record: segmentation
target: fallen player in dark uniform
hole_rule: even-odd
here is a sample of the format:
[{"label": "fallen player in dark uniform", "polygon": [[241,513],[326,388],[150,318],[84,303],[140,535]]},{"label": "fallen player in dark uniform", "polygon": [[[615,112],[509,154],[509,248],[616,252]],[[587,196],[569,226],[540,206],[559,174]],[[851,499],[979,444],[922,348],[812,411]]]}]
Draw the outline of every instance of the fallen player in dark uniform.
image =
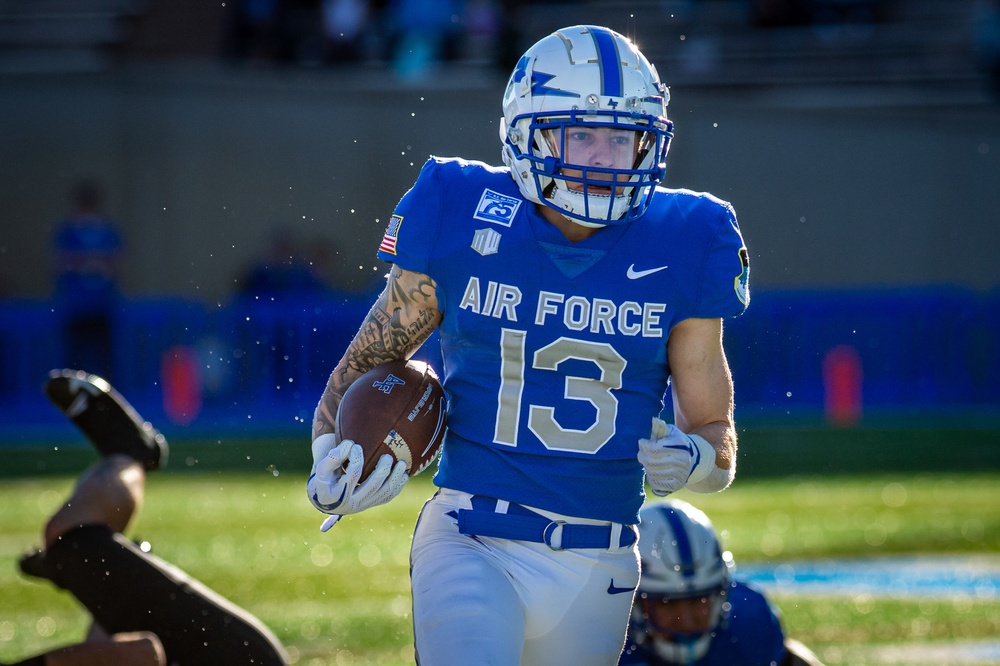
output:
[{"label": "fallen player in dark uniform", "polygon": [[50,666],[103,664],[208,665],[284,665],[289,662],[281,643],[258,619],[167,562],[145,552],[123,536],[143,500],[146,474],[165,465],[169,447],[163,435],[142,419],[129,403],[102,378],[76,370],[53,370],[44,388],[48,398],[86,435],[102,457],[80,477],[70,497],[44,527],[44,549],[27,554],[20,563],[24,574],[48,580],[73,594],[92,615],[94,625],[83,643],[61,647],[25,660],[17,665]]}]

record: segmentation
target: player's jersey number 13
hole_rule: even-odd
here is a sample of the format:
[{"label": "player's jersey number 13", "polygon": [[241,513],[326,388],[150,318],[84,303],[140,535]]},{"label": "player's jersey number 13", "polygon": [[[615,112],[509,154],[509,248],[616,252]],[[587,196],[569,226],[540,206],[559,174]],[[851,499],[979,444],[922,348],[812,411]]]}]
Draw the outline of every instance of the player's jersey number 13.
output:
[{"label": "player's jersey number 13", "polygon": [[509,446],[516,446],[521,413],[525,371],[557,371],[560,364],[572,359],[594,363],[599,371],[599,377],[566,376],[562,399],[589,402],[596,411],[593,423],[585,429],[571,429],[562,427],[555,417],[555,406],[529,404],[528,428],[548,450],[595,454],[614,436],[619,403],[612,391],[621,388],[626,361],[610,344],[562,337],[536,350],[532,357],[530,366],[526,365],[526,331],[503,329],[500,342],[501,374],[494,437],[494,443]]}]

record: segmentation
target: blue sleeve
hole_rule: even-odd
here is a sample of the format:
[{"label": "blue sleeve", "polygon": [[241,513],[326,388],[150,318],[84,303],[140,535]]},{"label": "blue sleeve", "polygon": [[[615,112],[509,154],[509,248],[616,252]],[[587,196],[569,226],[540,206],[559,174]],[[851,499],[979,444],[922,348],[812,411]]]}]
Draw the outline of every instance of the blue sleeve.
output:
[{"label": "blue sleeve", "polygon": [[396,264],[403,269],[427,274],[432,258],[432,250],[436,242],[442,218],[442,188],[440,182],[441,161],[433,157],[424,164],[415,183],[396,206],[379,247],[378,258]]},{"label": "blue sleeve", "polygon": [[695,316],[703,318],[715,318],[736,316],[744,312],[750,301],[749,282],[749,256],[740,231],[733,208],[727,203],[723,203],[719,208],[716,230],[713,241],[709,244],[704,261],[701,285]]}]

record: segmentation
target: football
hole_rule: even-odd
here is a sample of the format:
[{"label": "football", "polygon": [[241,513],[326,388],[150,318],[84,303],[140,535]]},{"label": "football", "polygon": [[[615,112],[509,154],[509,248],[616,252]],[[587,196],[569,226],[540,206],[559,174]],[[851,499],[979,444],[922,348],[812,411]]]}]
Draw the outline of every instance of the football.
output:
[{"label": "football", "polygon": [[337,442],[348,438],[364,448],[364,466],[361,477],[362,481],[367,478],[383,454],[389,453],[398,461],[404,461],[411,477],[423,472],[436,458],[445,433],[446,395],[434,370],[426,362],[410,360],[389,362],[367,372],[348,388],[340,404],[336,418]]}]

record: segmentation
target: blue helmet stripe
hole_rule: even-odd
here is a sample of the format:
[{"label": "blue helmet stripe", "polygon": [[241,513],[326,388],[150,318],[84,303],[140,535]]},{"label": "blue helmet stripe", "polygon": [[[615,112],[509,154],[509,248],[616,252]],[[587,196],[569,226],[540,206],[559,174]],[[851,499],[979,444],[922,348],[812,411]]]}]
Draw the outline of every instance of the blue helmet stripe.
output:
[{"label": "blue helmet stripe", "polygon": [[621,59],[618,54],[617,45],[611,32],[605,29],[592,29],[591,32],[597,49],[602,81],[602,95],[616,97],[622,97],[622,82]]},{"label": "blue helmet stripe", "polygon": [[694,558],[691,544],[688,533],[684,526],[682,515],[677,511],[671,507],[664,507],[665,516],[676,541],[678,552],[679,563],[681,568],[681,574],[686,578],[691,578],[694,574]]}]

